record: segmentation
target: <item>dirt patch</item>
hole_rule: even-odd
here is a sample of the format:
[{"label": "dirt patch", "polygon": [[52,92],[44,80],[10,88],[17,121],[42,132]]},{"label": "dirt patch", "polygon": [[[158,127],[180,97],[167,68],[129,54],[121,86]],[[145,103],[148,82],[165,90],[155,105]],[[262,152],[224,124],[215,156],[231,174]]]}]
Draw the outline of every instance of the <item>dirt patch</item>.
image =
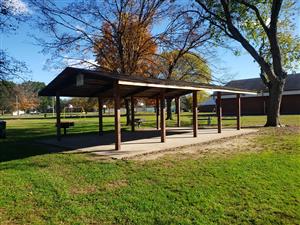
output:
[{"label": "dirt patch", "polygon": [[266,134],[279,136],[283,135],[300,134],[300,127],[298,126],[287,126],[278,128],[271,127],[265,128],[260,130],[260,134]]},{"label": "dirt patch", "polygon": [[106,188],[109,189],[118,189],[124,187],[128,185],[128,181],[126,180],[115,180],[110,182],[109,182],[103,186]]},{"label": "dirt patch", "polygon": [[172,149],[159,152],[155,152],[144,155],[139,155],[128,159],[140,161],[154,160],[166,156],[175,155],[176,153],[176,158],[183,159],[204,157],[208,155],[229,155],[241,152],[258,152],[263,150],[265,148],[257,143],[257,138],[263,135],[274,135],[280,137],[286,135],[296,134],[300,134],[300,127],[294,126],[285,126],[287,127],[273,128],[262,128],[257,132],[226,138],[221,139],[199,144],[177,148]]},{"label": "dirt patch", "polygon": [[129,159],[134,160],[143,161],[150,160],[154,160],[164,156],[167,156],[176,154],[176,158],[184,159],[189,158],[193,155],[193,157],[203,157],[209,154],[218,154],[224,155],[231,154],[239,152],[250,152],[248,151],[254,152],[261,151],[262,147],[258,146],[255,142],[255,138],[260,132],[253,133],[247,134],[233,137],[225,138],[195,145],[182,147],[159,152],[136,156]]},{"label": "dirt patch", "polygon": [[75,187],[69,192],[72,194],[88,194],[95,193],[97,189],[95,186],[87,186],[83,187]]},{"label": "dirt patch", "polygon": [[11,219],[7,219],[10,217],[4,217],[4,216],[6,212],[4,208],[0,208],[0,217],[1,225],[13,225],[18,224]]}]

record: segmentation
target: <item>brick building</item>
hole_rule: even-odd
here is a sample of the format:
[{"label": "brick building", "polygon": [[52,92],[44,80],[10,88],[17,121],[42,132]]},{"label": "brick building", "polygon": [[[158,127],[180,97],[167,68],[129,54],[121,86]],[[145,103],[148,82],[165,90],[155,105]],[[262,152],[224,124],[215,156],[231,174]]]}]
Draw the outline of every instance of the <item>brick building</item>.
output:
[{"label": "brick building", "polygon": [[[268,109],[268,104],[269,94],[267,89],[260,78],[251,78],[253,79],[234,80],[229,82],[224,86],[235,88],[239,88],[251,90],[258,90],[259,94],[256,96],[241,94],[241,115],[265,115]],[[288,75],[283,94],[282,98],[281,109],[281,114],[300,114],[300,73]],[[223,93],[222,96],[222,110],[224,115],[231,115],[235,113],[235,101],[236,95],[227,93]],[[199,106],[200,111],[211,111],[215,106],[213,101],[215,97],[213,97]]]}]

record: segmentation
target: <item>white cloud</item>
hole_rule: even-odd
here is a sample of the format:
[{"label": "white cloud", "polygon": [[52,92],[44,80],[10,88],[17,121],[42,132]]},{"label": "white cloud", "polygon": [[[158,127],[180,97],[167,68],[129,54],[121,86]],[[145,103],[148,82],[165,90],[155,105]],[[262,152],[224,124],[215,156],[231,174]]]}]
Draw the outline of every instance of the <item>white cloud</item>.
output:
[{"label": "white cloud", "polygon": [[82,33],[82,31],[85,31],[84,27],[79,25],[77,25],[74,27],[78,30],[75,32],[79,33]]},{"label": "white cloud", "polygon": [[87,69],[92,67],[98,64],[97,63],[95,60],[91,59],[76,59],[65,57],[63,60],[64,65],[67,66],[79,66],[81,68],[85,68]]},{"label": "white cloud", "polygon": [[267,27],[268,25],[269,27],[271,20],[271,18],[267,18],[266,23],[265,21]]},{"label": "white cloud", "polygon": [[4,2],[2,3],[4,6],[6,8],[14,14],[14,15],[25,14],[29,13],[28,5],[21,0],[4,0]]}]

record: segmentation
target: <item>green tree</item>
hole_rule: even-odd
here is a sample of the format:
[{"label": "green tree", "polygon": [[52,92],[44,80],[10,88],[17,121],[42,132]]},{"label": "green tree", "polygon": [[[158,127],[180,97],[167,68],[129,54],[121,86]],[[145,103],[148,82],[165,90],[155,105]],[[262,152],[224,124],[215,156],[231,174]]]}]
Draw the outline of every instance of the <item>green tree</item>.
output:
[{"label": "green tree", "polygon": [[[189,111],[192,110],[193,100],[192,95],[188,95],[183,97],[182,98],[182,109],[183,107],[185,111]],[[209,99],[210,95],[206,92],[204,91],[199,91],[197,95],[197,100],[198,104],[199,104]]]},{"label": "green tree", "polygon": [[259,65],[261,69],[261,78],[269,90],[269,103],[267,119],[265,126],[279,126],[280,104],[281,104],[282,94],[287,75],[287,70],[295,68],[300,57],[300,42],[299,38],[295,33],[295,23],[293,20],[298,10],[296,6],[296,1],[288,0],[284,1],[280,0],[220,0],[216,1],[208,0],[195,0],[201,8],[196,8],[202,18],[208,20],[214,29],[215,38],[219,44],[226,45],[227,38],[237,41],[253,58]]},{"label": "green tree", "polygon": [[[193,82],[209,83],[211,80],[211,71],[205,59],[199,55],[195,53],[190,53],[188,52],[181,56],[177,60],[178,54],[178,50],[170,52],[165,52],[161,54],[162,59],[161,60],[161,68],[163,79],[178,80]],[[170,71],[170,66],[172,68]]]}]

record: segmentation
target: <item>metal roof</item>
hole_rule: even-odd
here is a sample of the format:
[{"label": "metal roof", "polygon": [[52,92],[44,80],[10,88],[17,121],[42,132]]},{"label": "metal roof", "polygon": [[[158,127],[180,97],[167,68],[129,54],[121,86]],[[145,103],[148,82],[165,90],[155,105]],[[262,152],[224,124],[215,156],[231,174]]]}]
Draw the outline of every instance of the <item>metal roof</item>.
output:
[{"label": "metal roof", "polygon": [[161,89],[166,89],[166,97],[171,98],[187,94],[195,90],[207,90],[233,93],[252,94],[256,94],[257,91],[213,85],[201,83],[197,83],[174,80],[167,80],[141,77],[124,75],[102,71],[99,71],[67,67],[52,81],[43,89],[39,93],[40,96],[55,96],[58,92],[60,96],[73,97],[105,97],[109,98],[113,96],[113,85],[117,82],[120,86],[121,97],[127,97],[132,96],[153,98],[159,95]]},{"label": "metal roof", "polygon": [[[253,78],[249,79],[235,80],[231,81],[224,86],[228,87],[237,88],[252,90],[263,91],[267,91],[267,88],[262,81],[261,78]],[[298,74],[292,74],[288,75],[286,81],[284,89],[284,91],[300,90],[300,73],[296,73]]]}]

